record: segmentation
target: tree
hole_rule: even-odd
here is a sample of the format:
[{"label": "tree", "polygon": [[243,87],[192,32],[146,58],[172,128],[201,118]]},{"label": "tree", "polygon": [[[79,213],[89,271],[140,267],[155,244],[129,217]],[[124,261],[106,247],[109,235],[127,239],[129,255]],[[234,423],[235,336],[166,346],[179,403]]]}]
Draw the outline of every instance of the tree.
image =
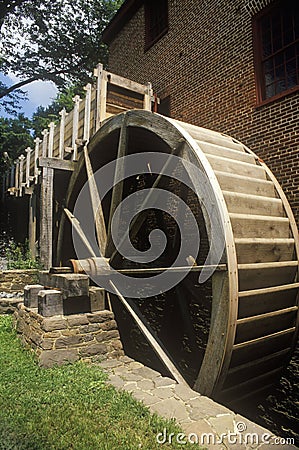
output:
[{"label": "tree", "polygon": [[31,127],[31,121],[22,114],[19,114],[17,118],[0,118],[0,172],[5,172],[10,167],[12,162],[22,153],[23,153],[26,147],[33,146],[33,138],[30,133]]},{"label": "tree", "polygon": [[64,107],[68,113],[73,109],[74,105],[73,99],[75,95],[84,95],[83,91],[80,86],[71,85],[63,90],[57,94],[56,98],[52,101],[50,105],[46,107],[40,106],[37,109],[33,114],[31,122],[31,127],[36,137],[40,137],[41,133],[44,129],[47,129],[50,122],[58,123],[60,119],[59,113]]},{"label": "tree", "polygon": [[[0,98],[4,97],[33,81],[40,80],[49,80],[54,82],[60,89],[71,83],[78,83],[85,84],[91,80],[93,69],[99,61],[106,63],[107,55],[107,50],[101,39],[102,32],[123,0],[53,0],[15,1],[15,5],[5,15],[1,30],[2,40],[0,47],[2,58],[0,62],[0,70],[7,75],[10,71],[20,78],[20,82],[10,87],[0,87]],[[12,2],[5,1],[6,5]]]}]

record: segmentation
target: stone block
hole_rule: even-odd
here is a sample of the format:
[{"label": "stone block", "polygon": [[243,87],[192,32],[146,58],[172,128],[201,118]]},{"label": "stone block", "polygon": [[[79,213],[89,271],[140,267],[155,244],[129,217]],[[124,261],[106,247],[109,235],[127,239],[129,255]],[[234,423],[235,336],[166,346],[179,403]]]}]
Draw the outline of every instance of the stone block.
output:
[{"label": "stone block", "polygon": [[89,324],[89,322],[85,314],[79,314],[75,315],[72,315],[67,318],[68,323],[70,327],[76,326],[87,325]]},{"label": "stone block", "polygon": [[87,317],[90,323],[102,323],[112,319],[114,319],[114,315],[111,311],[106,310],[102,311],[93,313],[87,314]]},{"label": "stone block", "polygon": [[38,295],[38,313],[45,317],[49,317],[57,315],[63,315],[63,301],[62,292],[55,290],[41,290]]},{"label": "stone block", "polygon": [[37,308],[38,306],[38,295],[40,291],[44,289],[44,286],[40,284],[35,284],[37,285],[26,285],[24,288],[24,304],[26,307],[33,308]]},{"label": "stone block", "polygon": [[61,291],[64,299],[72,297],[80,297],[89,295],[89,278],[87,275],[79,274],[52,274],[46,271],[42,271],[39,275],[40,283],[46,287],[51,289],[55,288]]},{"label": "stone block", "polygon": [[78,350],[79,349],[61,349],[57,350],[47,350],[42,352],[39,357],[39,364],[43,367],[49,368],[58,365],[58,366],[69,363],[73,363],[79,359]]},{"label": "stone block", "polygon": [[84,341],[83,336],[78,335],[75,335],[71,336],[67,336],[58,338],[55,343],[55,347],[56,349],[65,348],[71,347],[82,343]]},{"label": "stone block", "polygon": [[104,310],[105,308],[105,290],[102,288],[92,286],[89,289],[90,304],[90,308],[91,312]]},{"label": "stone block", "polygon": [[80,355],[86,357],[97,355],[102,355],[106,353],[107,352],[107,348],[105,344],[95,343],[94,343],[90,345],[86,345],[85,347],[80,348]]},{"label": "stone block", "polygon": [[64,318],[56,317],[50,317],[44,319],[42,325],[42,329],[47,332],[50,332],[58,330],[62,330],[67,328],[67,323],[65,319]]}]

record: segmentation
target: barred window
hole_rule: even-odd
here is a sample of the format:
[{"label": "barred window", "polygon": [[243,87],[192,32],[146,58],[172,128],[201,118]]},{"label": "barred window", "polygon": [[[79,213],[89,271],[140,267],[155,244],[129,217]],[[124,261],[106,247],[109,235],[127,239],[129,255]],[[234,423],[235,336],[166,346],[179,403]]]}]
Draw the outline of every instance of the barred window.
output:
[{"label": "barred window", "polygon": [[168,0],[146,0],[145,3],[145,50],[147,50],[163,36],[168,30]]},{"label": "barred window", "polygon": [[262,11],[262,13],[255,17],[253,21],[255,61],[258,104],[271,98],[275,99],[295,90],[299,89],[299,2],[296,0],[286,0],[275,2],[273,6]]}]

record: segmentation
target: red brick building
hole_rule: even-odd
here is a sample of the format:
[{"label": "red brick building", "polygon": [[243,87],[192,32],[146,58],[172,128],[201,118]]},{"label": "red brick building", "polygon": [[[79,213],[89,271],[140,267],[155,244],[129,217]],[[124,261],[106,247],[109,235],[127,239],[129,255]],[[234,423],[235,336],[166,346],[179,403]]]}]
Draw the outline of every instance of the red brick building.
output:
[{"label": "red brick building", "polygon": [[151,81],[155,92],[161,99],[160,111],[174,118],[229,134],[247,145],[266,161],[284,188],[299,223],[299,2],[295,0],[200,0],[126,0],[103,34],[103,41],[109,45],[109,70],[142,83]]}]

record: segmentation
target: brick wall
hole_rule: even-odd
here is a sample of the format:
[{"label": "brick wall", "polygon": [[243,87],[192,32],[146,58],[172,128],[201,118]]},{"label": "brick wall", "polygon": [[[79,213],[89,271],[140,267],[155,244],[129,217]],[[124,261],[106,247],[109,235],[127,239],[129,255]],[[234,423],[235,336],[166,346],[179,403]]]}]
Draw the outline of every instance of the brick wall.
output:
[{"label": "brick wall", "polygon": [[253,55],[252,32],[252,16],[273,0],[233,0],[229,2],[222,0],[197,1],[169,0],[169,31],[165,36],[146,52],[144,52],[144,12],[142,6],[120,32],[110,45],[109,70],[142,83],[152,81],[155,92],[161,97],[171,96],[171,116],[181,120],[230,134],[247,145],[265,161],[277,177],[288,197],[298,222],[299,221],[299,92],[295,93],[267,105],[256,107],[256,100]]}]

